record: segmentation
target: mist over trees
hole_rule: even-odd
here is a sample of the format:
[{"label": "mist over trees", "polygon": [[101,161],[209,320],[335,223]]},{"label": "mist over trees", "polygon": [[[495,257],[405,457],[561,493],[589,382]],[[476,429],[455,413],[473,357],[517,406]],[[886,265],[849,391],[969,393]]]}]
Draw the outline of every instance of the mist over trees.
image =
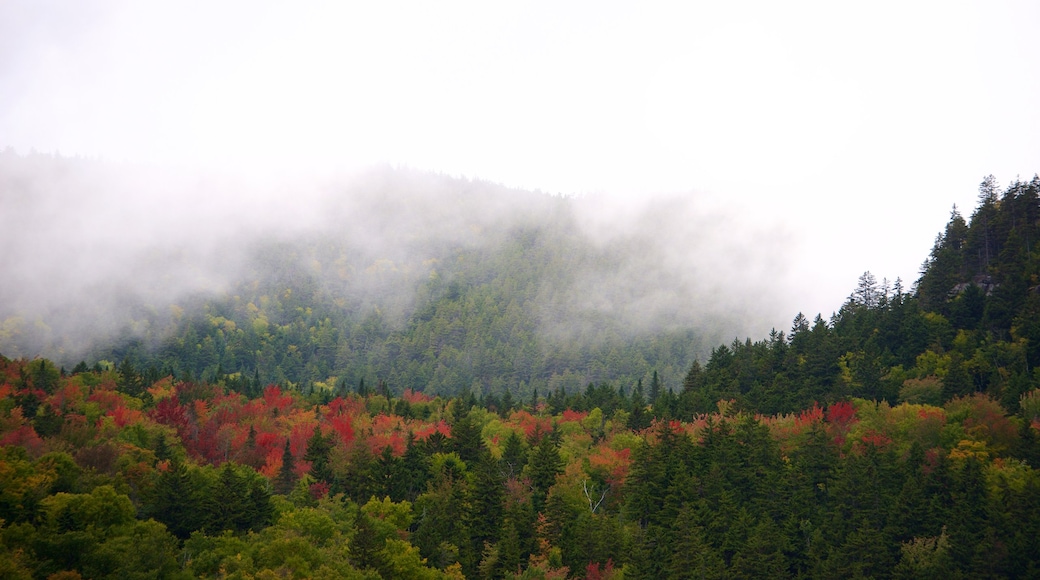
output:
[{"label": "mist over trees", "polygon": [[[836,577],[946,578],[1035,577],[1040,569],[1040,330],[1040,260],[1034,251],[1040,222],[1040,177],[1000,188],[990,176],[981,183],[979,205],[968,220],[955,208],[912,286],[864,272],[833,316],[795,314],[790,329],[723,343],[685,325],[706,319],[677,313],[670,325],[655,321],[653,307],[613,314],[625,297],[669,305],[660,286],[632,295],[639,284],[599,287],[607,273],[639,265],[618,250],[631,243],[649,256],[656,245],[629,232],[590,239],[570,200],[531,194],[518,222],[510,204],[485,206],[486,184],[463,196],[458,179],[437,178],[482,220],[453,222],[435,237],[420,236],[423,215],[451,221],[460,215],[434,204],[404,219],[404,243],[387,245],[306,228],[252,240],[222,287],[198,287],[159,308],[142,292],[115,333],[102,333],[91,358],[68,370],[50,358],[0,356],[0,575],[22,578],[91,577],[539,578]],[[24,319],[7,317],[3,348],[25,348]],[[645,264],[647,279],[683,285],[693,279]],[[56,335],[38,327],[36,338],[61,353]],[[416,179],[428,185],[430,177],[405,173],[387,179]],[[372,207],[391,202],[381,194],[364,201]],[[24,307],[26,295],[4,288]]]},{"label": "mist over trees", "polygon": [[229,375],[309,389],[386,381],[397,394],[408,389],[450,394],[462,389],[523,397],[560,386],[572,390],[604,380],[634,383],[657,369],[665,383],[676,389],[690,363],[721,339],[763,329],[785,294],[775,282],[782,244],[758,245],[759,231],[737,236],[731,217],[698,205],[696,198],[662,197],[640,203],[593,197],[568,198],[505,188],[489,183],[388,168],[317,182],[262,185],[39,155],[2,154],[5,205],[12,208],[2,229],[13,241],[3,260],[10,281],[0,295],[0,352],[14,356],[46,355],[69,367],[80,361],[129,360],[136,367],[210,380]]}]

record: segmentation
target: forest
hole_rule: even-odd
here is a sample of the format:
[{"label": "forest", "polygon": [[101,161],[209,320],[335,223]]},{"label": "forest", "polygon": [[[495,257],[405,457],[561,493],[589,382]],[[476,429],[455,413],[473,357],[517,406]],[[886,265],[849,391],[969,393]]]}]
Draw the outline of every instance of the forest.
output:
[{"label": "forest", "polygon": [[685,330],[650,338],[624,335],[617,320],[590,315],[580,331],[616,337],[584,341],[580,333],[541,343],[522,306],[502,302],[534,274],[511,267],[559,268],[550,229],[504,238],[500,253],[457,255],[449,276],[423,274],[416,306],[396,323],[380,322],[376,308],[359,320],[336,315],[327,277],[282,268],[323,249],[320,243],[271,247],[268,275],[257,275],[220,299],[205,297],[151,321],[145,334],[102,346],[71,369],[44,357],[0,358],[0,576],[15,578],[719,578],[1026,578],[1040,575],[1040,259],[1031,252],[1040,231],[1040,177],[1000,189],[990,176],[981,183],[978,207],[966,220],[955,207],[911,288],[863,273],[840,310],[828,318],[796,314],[790,329],[707,348]]}]

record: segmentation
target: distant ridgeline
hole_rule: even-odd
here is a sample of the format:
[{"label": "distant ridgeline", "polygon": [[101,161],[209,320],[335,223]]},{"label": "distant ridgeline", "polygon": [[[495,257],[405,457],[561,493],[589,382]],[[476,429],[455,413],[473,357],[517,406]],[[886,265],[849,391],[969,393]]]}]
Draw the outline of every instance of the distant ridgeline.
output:
[{"label": "distant ridgeline", "polygon": [[[527,400],[536,392],[579,393],[590,384],[628,393],[657,376],[656,413],[677,416],[713,410],[718,400],[733,400],[739,408],[767,413],[787,412],[855,397],[893,402],[938,403],[974,392],[985,392],[1014,412],[1020,396],[1040,379],[1040,284],[1037,252],[1040,179],[1013,183],[1001,193],[991,175],[981,183],[979,205],[968,222],[955,210],[922,268],[921,276],[912,289],[864,274],[843,307],[828,320],[797,315],[789,332],[773,331],[767,339],[717,346],[736,319],[712,314],[664,327],[654,314],[620,313],[616,305],[641,299],[639,283],[606,309],[585,305],[604,272],[631,270],[636,259],[613,246],[595,243],[579,230],[570,200],[528,192],[487,195],[494,187],[443,179],[453,207],[473,208],[461,218],[427,199],[411,197],[407,176],[379,191],[363,215],[384,215],[364,232],[400,231],[398,243],[389,247],[325,230],[252,243],[247,253],[245,272],[222,294],[198,294],[169,309],[137,308],[122,340],[94,346],[87,361],[110,361],[151,381],[164,376],[221,383],[253,396],[268,384],[333,396],[379,386],[391,394],[413,391],[452,396],[462,392]],[[682,282],[658,271],[645,286],[665,286]],[[401,207],[400,214],[382,214],[374,206]],[[520,205],[501,201],[513,195],[525,196]]]},{"label": "distant ridgeline", "polygon": [[[80,361],[126,363],[146,376],[223,382],[232,389],[255,393],[272,382],[297,391],[340,393],[383,384],[396,395],[407,389],[450,396],[460,391],[521,397],[560,389],[573,392],[602,381],[631,388],[657,373],[663,383],[677,389],[692,362],[720,341],[741,333],[756,313],[727,307],[723,291],[691,293],[688,272],[679,272],[670,237],[662,234],[658,214],[678,214],[672,207],[651,207],[625,214],[623,228],[589,226],[583,209],[597,210],[595,201],[510,189],[489,183],[401,170],[378,170],[330,193],[302,193],[296,206],[312,208],[306,217],[252,216],[240,197],[211,203],[188,183],[168,187],[201,198],[198,213],[157,219],[154,205],[173,202],[157,193],[151,206],[132,194],[150,182],[127,178],[115,168],[87,161],[0,154],[0,194],[29,219],[49,223],[51,207],[82,215],[102,204],[101,220],[117,214],[131,224],[113,242],[91,230],[39,232],[42,227],[17,229],[18,255],[34,256],[55,247],[46,260],[14,259],[7,273],[20,282],[0,288],[0,353],[12,358],[45,356],[70,369]],[[680,266],[689,269],[698,252],[687,245]],[[708,215],[681,223],[693,232],[710,230],[697,224]],[[703,244],[721,252],[728,242]],[[672,251],[672,262],[658,257]],[[41,276],[41,262],[52,269]]]},{"label": "distant ridgeline", "polygon": [[[547,223],[510,232],[491,246],[456,248],[425,265],[375,261],[365,270],[350,261],[350,250],[327,239],[266,246],[254,278],[235,287],[224,296],[191,303],[165,322],[156,318],[141,326],[150,330],[96,357],[119,362],[126,358],[138,369],[153,368],[158,374],[226,382],[229,386],[255,393],[268,384],[276,383],[309,392],[314,389],[340,394],[383,382],[396,395],[407,389],[450,396],[462,391],[527,398],[534,392],[561,389],[572,392],[602,381],[631,386],[657,372],[677,386],[693,360],[711,347],[703,334],[718,331],[685,329],[646,333],[630,333],[623,321],[609,314],[576,310],[571,302],[573,263],[590,250],[564,223]],[[369,286],[361,291],[351,282],[354,276]]]},{"label": "distant ridgeline", "polygon": [[[549,280],[565,281],[576,257],[589,254],[581,239],[570,234],[565,216],[504,235],[497,246],[458,250],[423,275],[415,305],[402,324],[387,319],[406,310],[381,310],[350,303],[312,271],[301,270],[299,252],[317,256],[330,248],[321,244],[270,247],[264,255],[267,267],[224,299],[203,303],[173,322],[173,332],[158,343],[136,342],[105,354],[117,362],[128,356],[134,366],[236,384],[255,390],[272,381],[341,392],[383,380],[396,392],[410,389],[450,395],[467,388],[475,393],[529,397],[534,390],[573,392],[604,381],[629,391],[656,370],[664,386],[658,405],[678,414],[710,411],[718,400],[734,399],[740,407],[767,413],[787,412],[848,397],[935,404],[974,392],[986,392],[1014,412],[1021,394],[1040,381],[1040,250],[1040,180],[1013,183],[1000,195],[991,176],[981,184],[980,204],[967,223],[955,208],[945,231],[938,238],[914,288],[907,291],[899,280],[890,285],[865,273],[843,307],[828,320],[797,315],[789,333],[773,332],[766,340],[735,342],[713,349],[705,364],[689,363],[704,350],[704,333],[677,331],[631,337],[614,318],[587,312],[577,318],[560,298],[544,296]],[[573,321],[571,334],[546,332],[542,317]]]}]

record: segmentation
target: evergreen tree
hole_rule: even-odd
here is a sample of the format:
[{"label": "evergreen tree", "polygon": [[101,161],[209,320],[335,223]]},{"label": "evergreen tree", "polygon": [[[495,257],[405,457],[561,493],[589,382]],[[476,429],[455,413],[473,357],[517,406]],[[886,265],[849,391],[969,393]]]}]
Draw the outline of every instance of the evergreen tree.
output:
[{"label": "evergreen tree", "polygon": [[651,378],[649,395],[651,404],[656,405],[661,394],[661,382],[657,370],[654,370]]},{"label": "evergreen tree", "polygon": [[396,465],[397,469],[393,479],[390,496],[393,501],[415,501],[419,494],[425,491],[429,475],[428,457],[424,452],[424,445],[416,440],[413,433],[409,432],[404,455]]},{"label": "evergreen tree", "polygon": [[749,578],[753,577],[774,578],[790,577],[790,573],[786,553],[790,549],[786,538],[782,532],[770,518],[764,517],[752,528],[744,545],[733,557],[730,573],[735,577]]},{"label": "evergreen tree", "polygon": [[200,526],[198,508],[198,487],[185,466],[179,462],[173,462],[166,470],[161,472],[151,493],[151,499],[146,513],[158,521],[163,523],[172,534],[181,539],[185,539]]},{"label": "evergreen tree", "polygon": [[355,530],[350,543],[350,561],[359,569],[381,572],[387,569],[388,563],[383,549],[385,544],[386,538],[379,534],[371,519],[364,512],[358,512],[355,522]]},{"label": "evergreen tree", "polygon": [[322,435],[320,427],[315,427],[314,432],[308,442],[304,458],[307,461],[311,463],[310,474],[317,482],[331,482],[333,479],[333,475],[329,460],[329,456],[332,446],[331,438]]},{"label": "evergreen tree", "polygon": [[725,563],[717,552],[705,538],[704,529],[698,525],[695,510],[689,506],[684,506],[675,521],[673,530],[674,544],[669,547],[670,557],[667,563],[667,573],[669,578],[684,579],[722,579],[730,577],[726,570]]},{"label": "evergreen tree", "polygon": [[288,495],[293,489],[296,483],[297,479],[295,472],[295,463],[290,446],[290,441],[287,439],[285,443],[282,458],[282,464],[274,483],[275,492],[282,495]]},{"label": "evergreen tree", "polygon": [[250,492],[248,485],[244,479],[239,476],[231,463],[225,463],[217,479],[201,502],[201,527],[206,533],[214,535],[224,530],[241,531],[247,530],[253,524],[251,513],[254,508],[249,506]]},{"label": "evergreen tree", "polygon": [[527,462],[527,455],[521,438],[515,431],[511,431],[509,436],[504,444],[501,461],[502,468],[506,478],[519,477],[523,469]]},{"label": "evergreen tree", "polygon": [[564,464],[557,447],[550,435],[543,435],[531,451],[527,469],[531,479],[532,491],[532,501],[537,512],[543,504],[550,487],[555,483],[557,475],[563,471]]},{"label": "evergreen tree", "polygon": [[504,514],[504,501],[505,489],[499,463],[485,448],[481,453],[473,469],[473,479],[470,506],[469,526],[474,553],[480,553],[484,548],[485,543],[494,544],[498,542]]},{"label": "evergreen tree", "polygon": [[457,418],[451,427],[451,450],[457,453],[466,464],[478,461],[483,444],[479,427],[474,422],[470,414],[466,413]]}]

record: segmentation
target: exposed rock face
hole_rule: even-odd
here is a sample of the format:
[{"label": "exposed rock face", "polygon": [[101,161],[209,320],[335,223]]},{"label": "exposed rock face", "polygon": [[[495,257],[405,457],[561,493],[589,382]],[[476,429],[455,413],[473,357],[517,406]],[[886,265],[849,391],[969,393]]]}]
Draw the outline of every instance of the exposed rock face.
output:
[{"label": "exposed rock face", "polygon": [[985,274],[981,274],[973,277],[972,281],[958,284],[951,289],[949,294],[951,298],[961,294],[972,284],[982,289],[986,296],[990,296],[994,290],[998,285],[993,282],[991,276]]}]

